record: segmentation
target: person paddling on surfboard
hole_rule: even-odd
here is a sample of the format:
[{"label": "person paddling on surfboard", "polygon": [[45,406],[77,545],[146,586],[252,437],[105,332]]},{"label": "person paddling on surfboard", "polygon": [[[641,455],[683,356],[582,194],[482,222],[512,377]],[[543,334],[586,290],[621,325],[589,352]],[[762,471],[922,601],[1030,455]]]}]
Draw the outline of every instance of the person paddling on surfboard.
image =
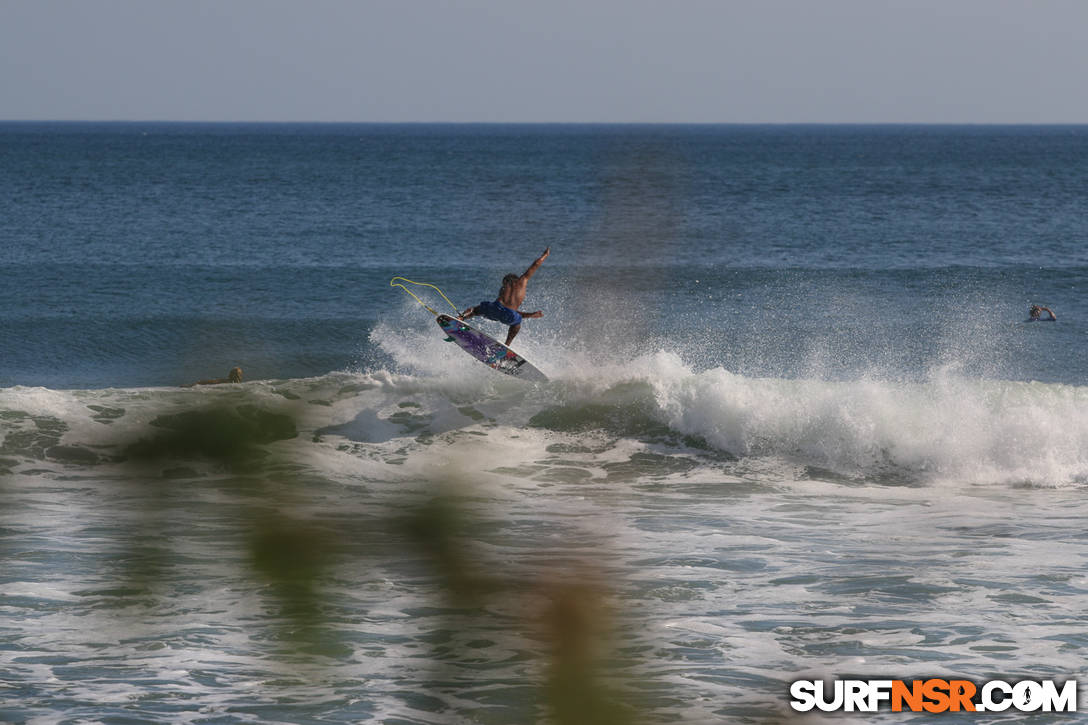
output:
[{"label": "person paddling on surfboard", "polygon": [[[1044,306],[1032,305],[1029,310],[1029,321],[1056,321],[1056,316],[1050,308]],[[1042,318],[1041,313],[1045,311],[1049,316],[1049,318]]]},{"label": "person paddling on surfboard", "polygon": [[483,301],[477,306],[469,308],[457,317],[463,321],[478,315],[508,325],[509,329],[505,344],[509,346],[520,330],[522,320],[526,318],[539,318],[544,315],[540,310],[529,313],[522,313],[519,309],[525,298],[528,281],[550,254],[549,246],[530,266],[521,276],[511,273],[504,277],[497,299],[493,302]]}]

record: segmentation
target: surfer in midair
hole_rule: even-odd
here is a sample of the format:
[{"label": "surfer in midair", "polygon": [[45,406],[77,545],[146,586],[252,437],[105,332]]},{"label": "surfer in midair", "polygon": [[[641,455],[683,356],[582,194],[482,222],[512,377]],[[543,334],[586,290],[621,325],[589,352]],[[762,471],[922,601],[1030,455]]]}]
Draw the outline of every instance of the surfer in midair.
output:
[{"label": "surfer in midair", "polygon": [[505,344],[509,346],[520,330],[522,320],[528,318],[540,318],[544,314],[539,310],[529,313],[523,313],[519,309],[525,298],[528,282],[551,252],[549,246],[529,267],[522,275],[512,273],[504,276],[498,296],[494,302],[483,301],[477,306],[469,308],[459,315],[459,319],[465,320],[478,315],[508,325],[509,329]]}]

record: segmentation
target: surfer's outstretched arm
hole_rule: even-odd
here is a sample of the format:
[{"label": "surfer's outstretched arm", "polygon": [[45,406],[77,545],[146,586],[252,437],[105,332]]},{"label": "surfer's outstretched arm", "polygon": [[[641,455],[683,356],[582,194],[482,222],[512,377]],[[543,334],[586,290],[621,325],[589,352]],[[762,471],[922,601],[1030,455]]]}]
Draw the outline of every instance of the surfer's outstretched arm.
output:
[{"label": "surfer's outstretched arm", "polygon": [[458,314],[458,319],[463,320],[471,318],[477,314],[477,310],[475,306],[469,308],[463,312],[459,316]]},{"label": "surfer's outstretched arm", "polygon": [[544,251],[530,266],[522,276],[521,280],[527,281],[539,268],[543,262],[550,254],[550,245]]}]

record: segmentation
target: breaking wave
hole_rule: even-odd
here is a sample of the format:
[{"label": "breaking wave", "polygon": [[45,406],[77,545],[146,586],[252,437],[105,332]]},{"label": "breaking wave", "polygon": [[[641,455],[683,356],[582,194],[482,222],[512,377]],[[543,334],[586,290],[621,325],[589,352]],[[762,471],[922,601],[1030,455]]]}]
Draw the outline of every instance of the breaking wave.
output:
[{"label": "breaking wave", "polygon": [[[400,459],[432,460],[458,441],[466,434],[495,444],[534,435],[538,446],[518,453],[533,462],[555,443],[597,453],[622,445],[694,461],[704,472],[725,471],[735,462],[761,459],[781,464],[794,477],[860,483],[942,483],[1065,486],[1088,480],[1088,387],[964,378],[944,369],[923,383],[863,379],[849,382],[745,377],[719,368],[695,371],[673,353],[661,352],[610,366],[550,365],[551,382],[535,386],[491,372],[439,341],[408,371],[337,372],[320,377],[201,388],[153,388],[62,391],[19,387],[0,390],[0,470],[11,472],[43,460],[65,466],[90,466],[124,460],[187,422],[229,442],[237,432],[245,445],[328,449],[346,441],[372,459],[383,449],[397,449]],[[174,451],[183,457],[205,458],[206,448],[191,445]],[[386,351],[399,357],[412,346]]]}]

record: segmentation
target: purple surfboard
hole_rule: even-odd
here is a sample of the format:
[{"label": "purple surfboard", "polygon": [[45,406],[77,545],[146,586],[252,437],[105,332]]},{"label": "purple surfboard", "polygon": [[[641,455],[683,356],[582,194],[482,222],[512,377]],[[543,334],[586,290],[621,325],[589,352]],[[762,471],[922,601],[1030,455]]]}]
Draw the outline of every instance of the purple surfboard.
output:
[{"label": "purple surfboard", "polygon": [[548,381],[547,377],[540,371],[505,345],[461,321],[446,315],[439,315],[436,319],[437,323],[448,336],[464,350],[478,360],[499,371],[528,381]]}]

